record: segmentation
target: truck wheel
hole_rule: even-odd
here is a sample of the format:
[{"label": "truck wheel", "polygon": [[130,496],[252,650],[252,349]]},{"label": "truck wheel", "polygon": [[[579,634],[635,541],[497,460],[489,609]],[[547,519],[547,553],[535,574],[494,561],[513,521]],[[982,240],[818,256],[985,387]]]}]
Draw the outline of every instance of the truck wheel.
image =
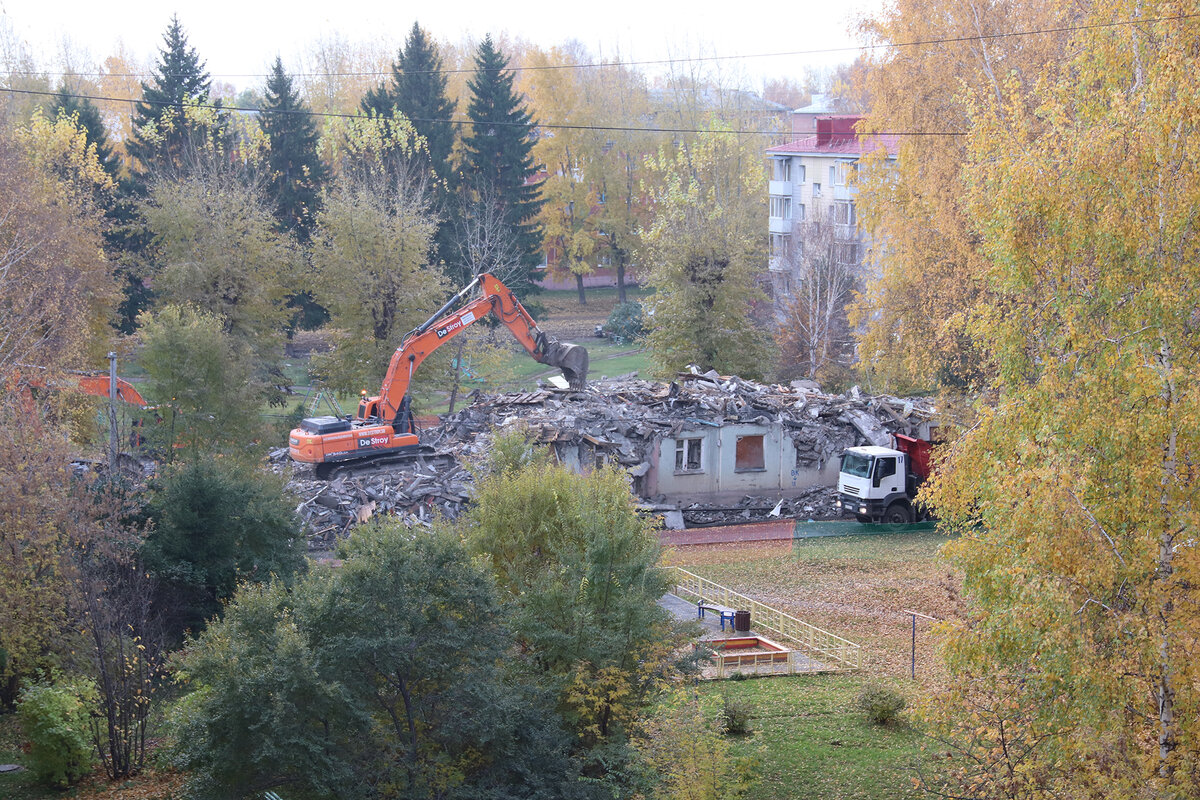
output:
[{"label": "truck wheel", "polygon": [[889,524],[908,524],[912,522],[912,512],[910,507],[906,504],[897,500],[888,506],[883,517],[883,522]]}]

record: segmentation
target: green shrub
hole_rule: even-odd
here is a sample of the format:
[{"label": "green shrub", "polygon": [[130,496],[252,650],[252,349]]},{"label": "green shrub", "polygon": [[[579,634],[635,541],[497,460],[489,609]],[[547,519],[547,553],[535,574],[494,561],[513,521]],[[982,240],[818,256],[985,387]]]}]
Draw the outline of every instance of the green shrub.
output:
[{"label": "green shrub", "polygon": [[876,725],[886,725],[898,717],[899,712],[906,707],[906,701],[904,697],[893,690],[877,685],[873,685],[865,688],[858,698],[858,706],[866,711],[869,719]]},{"label": "green shrub", "polygon": [[744,735],[751,731],[750,721],[752,716],[753,708],[751,704],[745,700],[733,699],[725,695],[721,718],[723,731],[728,735]]},{"label": "green shrub", "polygon": [[89,706],[95,703],[96,691],[94,685],[88,680],[81,679],[72,682],[60,681],[32,686],[23,691],[18,706],[18,713],[24,733],[30,744],[29,767],[37,780],[54,787],[65,788],[89,773],[95,760],[89,728]]},{"label": "green shrub", "polygon": [[616,305],[602,328],[618,343],[631,342],[641,338],[647,331],[642,305],[634,300]]}]

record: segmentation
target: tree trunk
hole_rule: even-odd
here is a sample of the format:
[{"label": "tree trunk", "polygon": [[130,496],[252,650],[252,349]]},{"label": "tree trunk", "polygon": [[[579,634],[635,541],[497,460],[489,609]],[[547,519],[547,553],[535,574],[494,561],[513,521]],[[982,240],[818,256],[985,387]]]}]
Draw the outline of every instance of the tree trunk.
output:
[{"label": "tree trunk", "polygon": [[617,263],[617,291],[618,303],[624,304],[627,300],[625,282],[625,269],[624,258],[618,254]]},{"label": "tree trunk", "polygon": [[586,301],[584,281],[584,277],[582,273],[576,273],[575,277],[576,280],[579,304],[582,306],[586,306]]}]

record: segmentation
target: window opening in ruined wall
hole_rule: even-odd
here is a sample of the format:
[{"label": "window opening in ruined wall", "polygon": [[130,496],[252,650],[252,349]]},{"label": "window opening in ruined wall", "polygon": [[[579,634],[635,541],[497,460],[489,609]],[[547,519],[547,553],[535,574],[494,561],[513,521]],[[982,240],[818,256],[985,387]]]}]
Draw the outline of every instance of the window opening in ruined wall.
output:
[{"label": "window opening in ruined wall", "polygon": [[675,468],[676,473],[689,472],[699,472],[702,468],[702,439],[676,439]]},{"label": "window opening in ruined wall", "polygon": [[737,436],[735,458],[735,471],[765,471],[764,444],[764,437],[760,435]]}]

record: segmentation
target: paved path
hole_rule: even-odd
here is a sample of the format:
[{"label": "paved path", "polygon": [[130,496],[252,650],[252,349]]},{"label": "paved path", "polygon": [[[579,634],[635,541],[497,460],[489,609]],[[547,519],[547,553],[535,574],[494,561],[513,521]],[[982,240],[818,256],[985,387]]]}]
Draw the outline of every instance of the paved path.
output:
[{"label": "paved path", "polygon": [[[703,629],[702,639],[717,638],[736,635],[732,630],[732,624],[726,623],[725,633],[721,631],[720,615],[714,612],[708,612],[702,620],[698,618],[696,602],[686,600],[676,595],[668,593],[658,600],[658,604],[669,611],[679,620],[698,623]],[[755,635],[752,633],[743,635]]]},{"label": "paved path", "polygon": [[719,526],[681,530],[662,530],[659,534],[662,545],[679,546],[762,541],[792,541],[794,534],[795,523],[793,519],[781,519],[772,521],[726,526]]}]

